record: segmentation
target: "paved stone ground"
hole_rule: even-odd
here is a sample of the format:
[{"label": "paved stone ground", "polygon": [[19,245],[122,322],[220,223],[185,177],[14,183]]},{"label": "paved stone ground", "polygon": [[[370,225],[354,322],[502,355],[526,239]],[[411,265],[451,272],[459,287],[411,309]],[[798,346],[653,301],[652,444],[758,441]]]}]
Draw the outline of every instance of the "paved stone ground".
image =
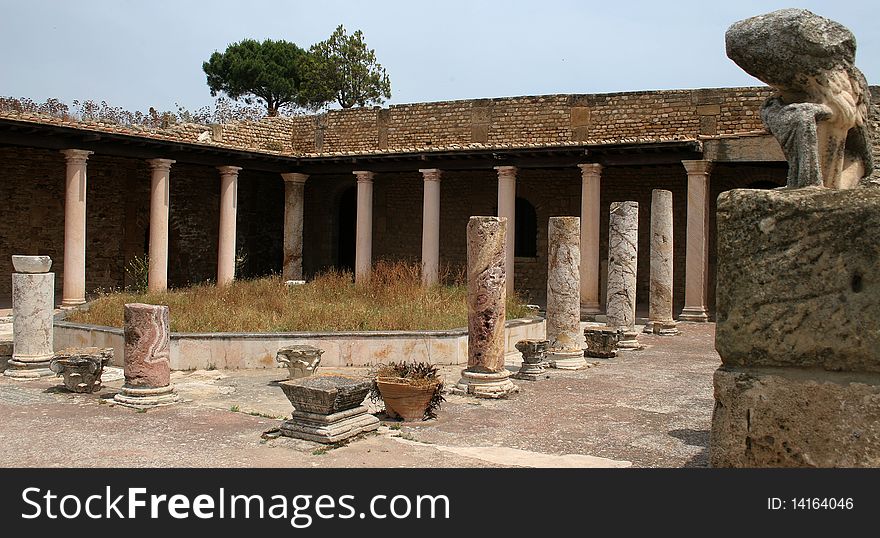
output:
[{"label": "paved stone ground", "polygon": [[[105,373],[105,389],[94,395],[68,394],[57,377],[25,382],[0,377],[0,448],[3,466],[140,466],[305,467],[484,467],[505,466],[564,467],[625,466],[644,467],[699,467],[708,465],[708,434],[713,404],[712,374],[721,362],[714,350],[714,325],[683,323],[680,337],[640,336],[647,349],[626,353],[582,371],[549,371],[549,377],[537,382],[518,381],[522,391],[508,400],[494,401],[447,395],[438,419],[419,423],[400,423],[383,419],[383,428],[338,448],[288,438],[264,439],[260,434],[280,425],[281,417],[288,416],[292,408],[275,382],[284,378],[287,370],[211,371],[175,372],[172,379],[184,400],[181,404],[142,413],[112,405],[112,396],[122,384],[120,368]],[[460,367],[442,368],[447,383],[457,382]],[[366,368],[322,369],[365,375]]]}]

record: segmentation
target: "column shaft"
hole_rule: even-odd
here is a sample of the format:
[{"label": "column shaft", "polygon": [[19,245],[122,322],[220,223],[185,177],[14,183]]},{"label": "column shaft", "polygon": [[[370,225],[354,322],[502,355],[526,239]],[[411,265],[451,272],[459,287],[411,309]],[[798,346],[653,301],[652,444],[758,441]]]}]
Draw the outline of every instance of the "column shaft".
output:
[{"label": "column shaft", "polygon": [[148,161],[151,168],[151,194],[149,232],[148,289],[152,293],[167,291],[168,245],[170,167],[176,161],[167,159],[153,159]]},{"label": "column shaft", "polygon": [[85,262],[87,159],[94,152],[75,149],[62,150],[66,160],[65,202],[64,213],[64,246],[63,263],[62,306],[73,306],[85,303]]},{"label": "column shaft", "polygon": [[600,198],[601,176],[602,166],[598,164],[580,164],[582,176],[581,221],[580,237],[581,259],[580,273],[581,317],[590,317],[603,313],[599,302],[600,276],[600,255],[599,251],[600,237],[600,213],[601,209]]},{"label": "column shaft", "polygon": [[283,246],[284,250],[283,257],[282,275],[285,280],[303,280],[303,225],[304,203],[304,185],[308,178],[308,174],[294,173],[281,174],[285,184],[285,200]]},{"label": "column shaft", "polygon": [[506,285],[507,293],[514,294],[514,279],[515,267],[514,263],[515,253],[515,229],[516,217],[515,213],[516,203],[516,178],[517,168],[513,166],[496,166],[498,177],[498,216],[507,218],[506,246],[505,269],[507,278]]},{"label": "column shaft", "polygon": [[367,171],[354,171],[357,181],[357,200],[356,233],[355,276],[355,283],[368,283],[370,278],[372,259],[372,216],[373,181],[374,173]]},{"label": "column shaft", "polygon": [[222,286],[231,283],[235,277],[236,233],[237,201],[237,188],[238,172],[242,169],[234,166],[221,166],[217,168],[221,175],[218,256],[217,285]]},{"label": "column shaft", "polygon": [[708,320],[707,295],[708,259],[709,193],[709,176],[712,162],[705,160],[682,161],[687,171],[688,179],[687,228],[685,304],[679,320],[704,322]]},{"label": "column shaft", "polygon": [[441,171],[436,169],[421,169],[424,181],[423,211],[422,250],[422,278],[424,285],[429,286],[437,284],[439,280],[439,255],[440,225],[440,187]]}]

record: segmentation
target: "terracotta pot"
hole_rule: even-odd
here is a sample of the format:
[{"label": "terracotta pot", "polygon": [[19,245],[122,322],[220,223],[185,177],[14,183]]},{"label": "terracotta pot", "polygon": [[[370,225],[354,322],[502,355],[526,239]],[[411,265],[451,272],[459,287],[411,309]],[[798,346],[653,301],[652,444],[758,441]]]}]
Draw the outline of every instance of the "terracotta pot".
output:
[{"label": "terracotta pot", "polygon": [[425,412],[440,380],[428,385],[413,385],[408,383],[406,379],[400,378],[378,377],[376,382],[385,404],[386,411],[389,416],[401,418],[405,421],[419,421],[424,419]]}]

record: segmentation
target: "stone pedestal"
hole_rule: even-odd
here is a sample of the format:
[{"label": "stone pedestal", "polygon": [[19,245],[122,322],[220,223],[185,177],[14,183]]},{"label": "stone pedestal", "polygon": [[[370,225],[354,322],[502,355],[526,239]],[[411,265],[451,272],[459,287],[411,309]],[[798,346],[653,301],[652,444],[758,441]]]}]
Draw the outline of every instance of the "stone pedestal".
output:
[{"label": "stone pedestal", "polygon": [[621,350],[640,349],[635,328],[636,287],[638,244],[638,203],[633,201],[612,202],[610,209],[609,230],[609,245],[607,299],[606,308],[607,319],[606,324],[610,329],[621,330],[623,334],[617,346]]},{"label": "stone pedestal", "polygon": [[545,366],[546,354],[549,342],[545,340],[527,339],[518,341],[515,345],[522,355],[522,363],[519,371],[511,377],[517,379],[535,381],[545,376]]},{"label": "stone pedestal", "polygon": [[338,442],[363,432],[378,429],[379,421],[376,417],[368,413],[368,409],[362,404],[370,389],[371,381],[335,374],[333,375],[318,375],[300,379],[281,382],[279,385],[295,409],[290,420],[285,421],[281,427],[281,433],[286,436],[328,444]]},{"label": "stone pedestal", "polygon": [[120,405],[141,409],[176,403],[179,397],[170,382],[169,347],[170,347],[169,310],[167,306],[163,306],[134,303],[124,305],[124,367],[125,383],[113,400]]},{"label": "stone pedestal", "polygon": [[876,278],[880,260],[880,189],[860,188],[846,191],[810,188],[793,190],[733,190],[722,194],[718,201],[718,247],[716,347],[723,364],[714,377],[716,399],[710,439],[710,461],[715,467],[793,467],[880,467],[880,300],[880,279]]},{"label": "stone pedestal", "polygon": [[101,377],[104,369],[113,359],[113,348],[104,348],[90,347],[88,348],[69,348],[56,352],[48,368],[58,376],[62,376],[65,386],[69,391],[77,393],[91,393],[102,389]]},{"label": "stone pedestal", "polygon": [[623,331],[604,328],[603,329],[595,328],[596,329],[586,328],[584,332],[586,343],[585,355],[590,357],[599,358],[611,358],[616,357],[618,343],[623,334]]},{"label": "stone pedestal", "polygon": [[548,262],[546,323],[546,335],[549,342],[547,359],[551,367],[571,370],[583,368],[587,364],[583,356],[584,340],[580,325],[581,312],[580,293],[580,219],[576,217],[551,217],[549,221],[548,234],[549,251]]},{"label": "stone pedestal", "polygon": [[652,193],[651,218],[650,270],[649,319],[644,332],[666,336],[678,334],[676,323],[673,319],[673,207],[672,192],[665,190],[654,189]]},{"label": "stone pedestal", "polygon": [[48,272],[51,266],[51,260],[45,256],[13,256],[13,262],[16,272],[12,276],[13,330],[13,354],[3,375],[18,379],[32,379],[54,375],[49,368],[49,361],[53,358],[54,273]]},{"label": "stone pedestal", "polygon": [[320,363],[321,357],[325,351],[310,345],[293,345],[280,348],[276,355],[276,362],[288,368],[289,372],[288,379],[295,379],[309,376],[315,373]]},{"label": "stone pedestal", "polygon": [[462,377],[451,392],[489,398],[501,398],[519,390],[510,380],[510,373],[504,366],[506,303],[505,241],[508,220],[500,217],[471,217],[467,227],[468,299],[468,367],[462,371]]}]

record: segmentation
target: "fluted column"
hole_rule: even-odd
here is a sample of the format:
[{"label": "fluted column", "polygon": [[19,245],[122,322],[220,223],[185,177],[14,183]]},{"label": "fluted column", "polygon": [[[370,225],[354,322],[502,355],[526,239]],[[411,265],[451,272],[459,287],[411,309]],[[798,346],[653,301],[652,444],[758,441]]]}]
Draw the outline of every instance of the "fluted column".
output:
[{"label": "fluted column", "polygon": [[686,169],[688,178],[686,266],[685,281],[685,305],[678,320],[703,322],[708,321],[707,295],[708,269],[709,188],[709,178],[712,162],[707,160],[685,160],[681,162]]},{"label": "fluted column", "polygon": [[602,309],[599,301],[600,277],[600,197],[601,177],[602,165],[595,163],[577,165],[581,168],[582,178],[580,245],[581,253],[580,278],[580,306],[582,318],[589,318],[602,313]]},{"label": "fluted column", "polygon": [[439,279],[440,200],[440,183],[442,171],[437,169],[419,169],[423,175],[424,185],[423,208],[422,253],[422,279],[425,286],[437,284]]},{"label": "fluted column", "polygon": [[515,229],[516,217],[515,213],[516,201],[516,178],[517,168],[513,166],[495,166],[498,176],[498,216],[507,218],[506,245],[505,243],[506,255],[505,259],[507,280],[506,285],[507,293],[514,294],[514,278],[515,268],[514,264],[515,248]]},{"label": "fluted column", "polygon": [[219,287],[231,283],[235,277],[236,229],[237,203],[237,187],[238,173],[242,168],[233,166],[217,166],[221,176],[220,201],[219,236],[218,244],[217,283]]},{"label": "fluted column", "polygon": [[304,186],[309,176],[301,173],[286,173],[281,175],[285,183],[285,200],[283,246],[283,261],[282,276],[285,281],[303,279],[303,225],[304,203]]},{"label": "fluted column", "polygon": [[151,169],[151,195],[149,233],[148,289],[151,293],[167,291],[169,203],[170,171],[171,165],[176,161],[168,159],[152,159],[147,161]]},{"label": "fluted column", "polygon": [[356,232],[355,273],[355,283],[366,283],[370,280],[372,257],[372,235],[373,205],[372,201],[373,195],[373,181],[374,173],[367,171],[353,171],[357,179],[357,199]]},{"label": "fluted column", "polygon": [[68,149],[61,151],[66,160],[66,180],[65,184],[63,278],[62,306],[76,306],[85,302],[85,259],[86,213],[87,159],[94,152],[77,149]]}]

